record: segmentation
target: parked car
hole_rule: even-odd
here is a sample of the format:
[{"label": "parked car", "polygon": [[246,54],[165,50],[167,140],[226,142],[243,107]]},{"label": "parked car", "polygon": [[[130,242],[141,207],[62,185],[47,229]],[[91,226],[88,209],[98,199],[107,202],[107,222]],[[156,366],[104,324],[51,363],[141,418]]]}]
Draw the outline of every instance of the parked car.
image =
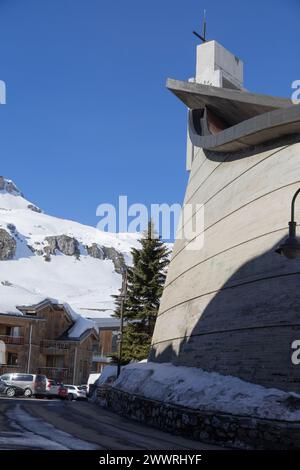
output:
[{"label": "parked car", "polygon": [[4,380],[0,379],[0,393],[1,395],[5,395],[11,398],[11,397],[20,396],[24,395],[24,389],[20,387],[14,385],[10,385],[6,382]]},{"label": "parked car", "polygon": [[45,396],[47,391],[47,379],[45,375],[38,374],[16,373],[7,373],[0,376],[0,378],[9,385],[16,386],[22,388],[24,393],[24,397],[31,397],[33,394],[37,397]]},{"label": "parked car", "polygon": [[68,391],[67,398],[69,400],[83,400],[87,399],[86,391],[83,388],[82,390],[82,386],[69,385],[65,385]]},{"label": "parked car", "polygon": [[65,385],[61,384],[61,386],[59,388],[59,398],[63,399],[67,399],[68,395],[68,389]]},{"label": "parked car", "polygon": [[[61,383],[56,381],[56,380],[51,379],[47,379],[47,391],[46,396],[49,398],[58,398],[65,397],[67,394],[67,389]],[[65,395],[64,397],[64,392],[60,393],[61,392],[61,388],[65,388]]]},{"label": "parked car", "polygon": [[87,399],[87,385],[80,385],[78,386],[77,387],[77,388],[79,392],[79,398]]}]

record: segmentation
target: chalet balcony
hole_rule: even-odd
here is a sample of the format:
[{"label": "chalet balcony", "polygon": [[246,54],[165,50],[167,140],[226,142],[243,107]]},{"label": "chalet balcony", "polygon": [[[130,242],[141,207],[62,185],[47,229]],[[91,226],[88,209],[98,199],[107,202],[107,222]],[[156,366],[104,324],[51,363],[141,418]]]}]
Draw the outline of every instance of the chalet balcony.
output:
[{"label": "chalet balcony", "polygon": [[46,375],[47,378],[65,382],[72,381],[72,372],[70,368],[47,367],[46,367],[43,367],[38,369],[39,373],[45,375]]},{"label": "chalet balcony", "polygon": [[112,362],[112,358],[108,356],[94,353],[92,357],[92,362],[95,363],[110,363]]},{"label": "chalet balcony", "polygon": [[0,341],[2,341],[7,345],[23,345],[24,343],[24,337],[22,336],[3,335],[2,335],[0,335]]},{"label": "chalet balcony", "polygon": [[61,355],[66,354],[70,351],[71,347],[71,345],[69,342],[56,340],[42,340],[40,344],[40,352],[43,354],[48,354],[46,355],[54,354]]},{"label": "chalet balcony", "polygon": [[22,371],[21,366],[13,365],[1,365],[0,368],[0,375],[2,375],[8,373],[14,373],[23,372],[23,369]]}]

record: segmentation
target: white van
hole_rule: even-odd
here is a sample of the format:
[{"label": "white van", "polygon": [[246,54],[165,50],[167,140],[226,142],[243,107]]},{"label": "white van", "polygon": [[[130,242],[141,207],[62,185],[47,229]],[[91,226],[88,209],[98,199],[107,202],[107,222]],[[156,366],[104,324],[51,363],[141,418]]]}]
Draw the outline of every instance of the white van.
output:
[{"label": "white van", "polygon": [[[93,373],[89,375],[87,383],[87,389],[86,393],[88,397],[90,394],[90,386],[95,384],[96,380],[97,381],[101,374],[99,373]],[[93,388],[92,386],[91,388]]]}]

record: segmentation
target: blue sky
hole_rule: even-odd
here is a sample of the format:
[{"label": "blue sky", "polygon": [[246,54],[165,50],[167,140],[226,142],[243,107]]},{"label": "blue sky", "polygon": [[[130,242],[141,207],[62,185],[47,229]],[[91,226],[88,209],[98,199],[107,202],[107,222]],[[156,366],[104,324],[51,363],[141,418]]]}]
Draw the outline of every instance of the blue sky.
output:
[{"label": "blue sky", "polygon": [[0,0],[0,79],[5,81],[7,86],[7,104],[0,107],[1,165],[0,173],[15,180],[27,197],[51,214],[95,225],[97,221],[95,212],[98,204],[105,202],[115,204],[120,193],[128,195],[129,203],[182,203],[187,177],[185,165],[186,112],[183,105],[165,89],[166,77],[186,79],[194,75],[196,38],[191,34],[194,29],[200,29],[203,8],[207,8],[208,38],[217,40],[245,61],[245,85],[250,91],[286,96],[291,96],[291,81],[300,79],[299,56],[299,22],[300,6],[298,0],[255,0],[244,2],[237,0],[126,0]]}]

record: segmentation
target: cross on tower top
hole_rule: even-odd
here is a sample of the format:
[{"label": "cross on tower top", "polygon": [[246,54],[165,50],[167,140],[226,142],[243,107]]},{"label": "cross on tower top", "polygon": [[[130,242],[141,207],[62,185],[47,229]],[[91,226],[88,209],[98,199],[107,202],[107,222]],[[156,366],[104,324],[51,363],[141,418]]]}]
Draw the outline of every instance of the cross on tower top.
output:
[{"label": "cross on tower top", "polygon": [[195,31],[193,31],[193,34],[197,37],[203,41],[201,42],[207,42],[206,35],[206,24],[207,26],[206,19],[206,10],[204,10],[203,20],[202,33],[203,34],[200,34]]}]

